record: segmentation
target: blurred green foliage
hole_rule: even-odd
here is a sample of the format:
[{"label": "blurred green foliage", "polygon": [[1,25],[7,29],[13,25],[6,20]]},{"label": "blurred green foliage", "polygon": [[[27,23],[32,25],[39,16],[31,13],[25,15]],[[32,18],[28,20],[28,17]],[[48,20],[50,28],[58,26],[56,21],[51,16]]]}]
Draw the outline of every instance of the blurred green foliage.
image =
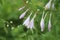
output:
[{"label": "blurred green foliage", "polygon": [[[60,0],[54,0],[55,6],[55,10],[53,11],[52,9],[52,29],[49,33],[47,27],[49,15],[51,11],[49,9],[48,11],[48,15],[46,16],[48,16],[45,21],[45,25],[46,23],[45,27],[46,25],[44,32],[41,32],[40,27],[39,23],[40,25],[39,21],[40,22],[43,10],[44,10],[44,7],[49,0],[28,0],[29,1],[27,5],[26,2],[27,0],[0,0],[0,40],[60,40]],[[37,17],[35,19],[35,23],[34,21],[35,25],[35,29],[32,30],[32,32],[29,28],[28,30],[24,25],[22,25],[23,22],[27,17],[30,13],[32,10],[34,15],[34,13],[35,13],[37,9],[41,9],[40,10],[37,14]],[[28,8],[30,8],[31,11],[27,12],[27,15],[23,18],[25,19],[19,19],[20,14],[21,14]],[[26,4],[26,8],[22,9],[24,10],[18,11],[20,10],[17,10],[23,6],[25,6]],[[10,21],[13,21],[13,23],[10,23]],[[47,11],[46,10],[46,12],[47,12]],[[32,16],[33,16],[33,15],[32,14]]]}]

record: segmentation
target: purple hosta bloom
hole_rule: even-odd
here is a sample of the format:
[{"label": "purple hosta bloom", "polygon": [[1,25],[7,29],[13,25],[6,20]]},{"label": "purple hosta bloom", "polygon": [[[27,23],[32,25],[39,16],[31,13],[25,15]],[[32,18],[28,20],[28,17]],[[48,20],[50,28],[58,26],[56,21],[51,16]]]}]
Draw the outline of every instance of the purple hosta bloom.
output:
[{"label": "purple hosta bloom", "polygon": [[40,24],[41,30],[42,31],[44,31],[44,20],[43,15],[44,17],[44,11],[42,17]]},{"label": "purple hosta bloom", "polygon": [[29,27],[30,17],[32,14],[32,12],[24,22],[23,25],[25,25],[28,29]]},{"label": "purple hosta bloom", "polygon": [[25,7],[24,5],[23,7],[19,8],[19,11],[23,10]]},{"label": "purple hosta bloom", "polygon": [[51,31],[51,13],[50,16],[48,24],[48,30]]},{"label": "purple hosta bloom", "polygon": [[45,10],[47,10],[51,8],[54,9],[54,3],[51,5],[52,0],[50,0],[45,6]]},{"label": "purple hosta bloom", "polygon": [[[45,26],[44,21],[47,15],[47,13],[45,14],[45,16],[44,16],[44,11],[42,16],[42,19],[41,18],[40,27],[41,27],[41,31],[43,32],[44,31],[44,26]],[[43,17],[44,16],[44,17]]]},{"label": "purple hosta bloom", "polygon": [[27,10],[21,14],[19,18],[21,19],[25,17],[24,16],[26,15],[26,12],[28,12],[29,9],[27,9]]},{"label": "purple hosta bloom", "polygon": [[42,18],[40,23],[41,29],[41,31],[44,31],[44,19]]},{"label": "purple hosta bloom", "polygon": [[36,13],[31,20],[29,24],[29,28],[31,29],[34,28],[34,18],[36,17]]},{"label": "purple hosta bloom", "polygon": [[51,4],[51,0],[45,5],[45,10],[50,9]]}]

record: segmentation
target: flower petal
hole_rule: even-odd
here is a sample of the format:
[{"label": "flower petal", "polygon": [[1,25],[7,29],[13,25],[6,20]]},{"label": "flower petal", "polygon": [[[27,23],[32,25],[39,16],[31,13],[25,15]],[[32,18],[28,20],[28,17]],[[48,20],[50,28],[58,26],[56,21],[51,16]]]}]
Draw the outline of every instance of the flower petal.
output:
[{"label": "flower petal", "polygon": [[24,16],[26,15],[26,12],[28,12],[29,9],[27,9],[27,10],[21,14],[19,18],[21,19],[25,17]]}]

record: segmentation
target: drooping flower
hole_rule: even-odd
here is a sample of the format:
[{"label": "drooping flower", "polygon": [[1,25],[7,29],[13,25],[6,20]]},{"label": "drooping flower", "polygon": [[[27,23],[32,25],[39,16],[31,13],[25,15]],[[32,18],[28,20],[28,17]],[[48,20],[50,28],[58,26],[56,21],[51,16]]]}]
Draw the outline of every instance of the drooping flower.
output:
[{"label": "drooping flower", "polygon": [[23,10],[25,7],[24,5],[23,7],[19,8],[19,11]]},{"label": "drooping flower", "polygon": [[30,9],[28,9],[20,15],[19,19],[25,18],[24,17],[28,11]]},{"label": "drooping flower", "polygon": [[24,22],[23,25],[24,25],[28,28],[29,28],[30,16],[33,14],[31,13]]},{"label": "drooping flower", "polygon": [[43,19],[44,14],[43,12],[42,18],[40,22],[41,31],[44,31],[44,17]]},{"label": "drooping flower", "polygon": [[50,3],[53,1],[51,0],[45,5],[45,10],[49,10],[50,8],[54,9],[54,3]]},{"label": "drooping flower", "polygon": [[47,15],[47,12],[44,17],[44,11],[42,17],[42,18],[40,22],[41,31],[43,32],[44,30],[44,25],[45,27],[44,21]]},{"label": "drooping flower", "polygon": [[50,16],[48,24],[48,30],[51,31],[51,13]]},{"label": "drooping flower", "polygon": [[29,24],[29,28],[31,29],[34,28],[34,19],[36,16],[36,15],[35,13]]}]

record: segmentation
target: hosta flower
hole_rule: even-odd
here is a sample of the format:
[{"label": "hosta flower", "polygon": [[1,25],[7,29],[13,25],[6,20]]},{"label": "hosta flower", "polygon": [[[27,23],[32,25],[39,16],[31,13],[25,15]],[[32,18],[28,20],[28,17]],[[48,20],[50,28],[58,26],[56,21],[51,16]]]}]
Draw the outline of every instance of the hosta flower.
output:
[{"label": "hosta flower", "polygon": [[[47,15],[47,13],[45,14],[45,16],[44,16],[44,11],[42,16],[42,19],[41,18],[40,27],[41,27],[41,31],[43,32],[44,31],[44,26],[45,24],[44,24],[44,21]],[[43,17],[44,16],[44,17]]]},{"label": "hosta flower", "polygon": [[19,11],[20,11],[26,7],[24,6],[20,8],[19,7]]},{"label": "hosta flower", "polygon": [[51,13],[50,16],[48,24],[48,30],[51,31]]},{"label": "hosta flower", "polygon": [[52,0],[50,0],[45,6],[45,10],[47,10],[51,8],[54,9],[54,4],[55,3],[51,4]]},{"label": "hosta flower", "polygon": [[41,31],[44,31],[44,17],[43,19],[44,14],[43,12],[42,18],[40,23]]},{"label": "hosta flower", "polygon": [[23,25],[25,25],[28,29],[29,27],[30,17],[32,14],[32,12],[24,22]]},{"label": "hosta flower", "polygon": [[26,12],[28,12],[29,9],[27,9],[27,10],[21,14],[19,18],[21,19],[25,17],[24,16],[26,15]]},{"label": "hosta flower", "polygon": [[29,28],[31,29],[34,28],[34,18],[36,17],[36,13],[31,20],[29,24]]}]

